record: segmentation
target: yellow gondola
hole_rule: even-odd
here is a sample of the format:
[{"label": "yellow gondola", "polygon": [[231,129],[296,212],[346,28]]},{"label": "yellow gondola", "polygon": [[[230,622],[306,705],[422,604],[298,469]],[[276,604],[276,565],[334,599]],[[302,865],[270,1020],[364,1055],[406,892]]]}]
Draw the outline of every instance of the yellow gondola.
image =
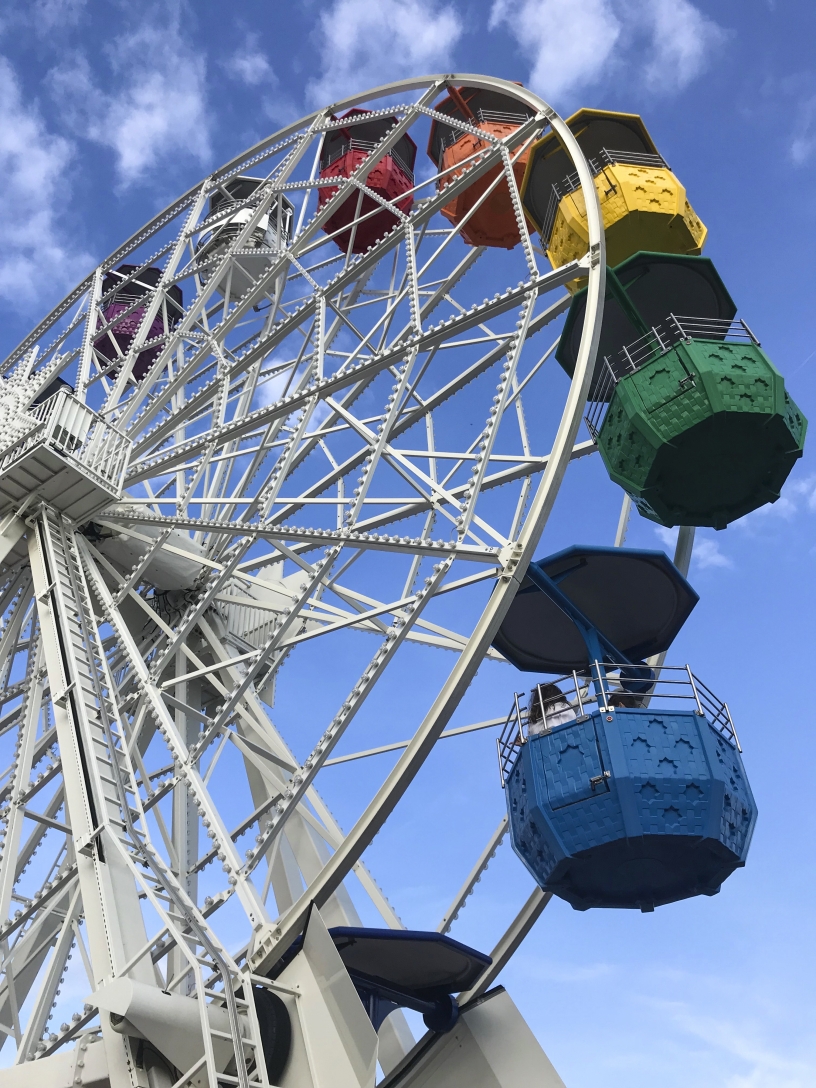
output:
[{"label": "yellow gondola", "polygon": [[[593,168],[605,226],[608,264],[615,266],[641,250],[687,255],[700,255],[708,231],[688,202],[685,189],[659,153],[639,115],[587,109],[581,109],[567,121]],[[585,203],[576,175],[570,173],[570,159],[552,131],[532,147],[520,192],[526,215],[539,232],[548,257],[555,268],[584,255],[588,248],[588,232]],[[576,291],[585,281],[577,280],[569,287]]]}]

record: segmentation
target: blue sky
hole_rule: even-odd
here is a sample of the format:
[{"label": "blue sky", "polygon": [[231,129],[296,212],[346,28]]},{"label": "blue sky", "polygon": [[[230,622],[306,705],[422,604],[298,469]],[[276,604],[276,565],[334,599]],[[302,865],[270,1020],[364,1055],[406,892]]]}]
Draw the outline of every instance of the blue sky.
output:
[{"label": "blue sky", "polygon": [[[583,105],[640,112],[710,231],[706,251],[806,415],[816,421],[813,245],[816,240],[813,173],[816,168],[816,9],[811,3],[762,0],[509,0],[439,3],[428,0],[341,0],[287,4],[246,0],[132,4],[86,0],[29,0],[0,14],[0,347],[9,350],[82,274],[191,183],[280,125],[336,97],[407,75],[439,71],[485,72],[525,82],[566,115]],[[713,899],[694,900],[645,915],[597,911],[579,915],[557,901],[550,906],[503,979],[570,1088],[662,1085],[666,1088],[804,1088],[816,1083],[813,818],[814,717],[809,692],[816,654],[814,572],[816,561],[816,455],[807,450],[779,502],[721,533],[702,532],[690,576],[702,599],[671,655],[693,667],[732,706],[761,815],[748,863]],[[399,850],[374,842],[369,863],[409,925],[432,928],[502,811],[490,736],[444,742],[397,814]],[[576,542],[611,542],[620,498],[594,458],[578,465],[541,547],[544,554]],[[494,862],[453,935],[487,948],[528,887],[520,865],[505,847]],[[429,861],[417,828],[429,813],[460,832]],[[480,718],[479,694],[492,685],[512,690],[506,671],[488,668],[468,695],[458,721]],[[472,786],[447,784],[445,743],[473,773]],[[650,548],[667,545],[652,525],[636,518],[627,543]],[[371,761],[356,783],[378,782],[385,770]]]}]

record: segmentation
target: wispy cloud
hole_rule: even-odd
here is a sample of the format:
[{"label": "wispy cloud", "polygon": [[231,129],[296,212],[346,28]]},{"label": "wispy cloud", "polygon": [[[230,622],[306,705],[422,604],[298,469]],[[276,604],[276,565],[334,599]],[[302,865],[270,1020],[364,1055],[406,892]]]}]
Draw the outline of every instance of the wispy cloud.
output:
[{"label": "wispy cloud", "polygon": [[0,57],[0,114],[4,122],[0,126],[0,174],[3,178],[3,198],[0,202],[0,297],[18,311],[29,311],[43,300],[68,288],[92,267],[93,258],[69,240],[62,225],[68,196],[68,168],[73,157],[73,146],[63,137],[50,133],[36,108],[24,99],[16,73],[7,59]]},{"label": "wispy cloud", "polygon": [[265,84],[277,86],[279,81],[267,56],[258,46],[258,34],[248,34],[242,46],[237,49],[223,64],[225,70],[230,77],[249,86],[254,87]]},{"label": "wispy cloud", "polygon": [[404,77],[449,69],[453,50],[463,31],[462,20],[453,6],[435,3],[431,0],[381,0],[376,5],[364,0],[335,0],[334,4],[321,14],[317,34],[319,62],[322,75],[307,86],[307,98],[315,106],[321,106],[358,91]]},{"label": "wispy cloud", "polygon": [[49,80],[57,104],[70,127],[81,136],[112,149],[116,153],[118,178],[126,186],[138,181],[159,164],[186,155],[204,164],[211,155],[209,121],[206,99],[206,64],[203,56],[191,48],[181,32],[179,16],[160,5],[161,19],[152,20],[142,11],[138,28],[115,37],[105,51],[113,78],[105,83],[118,89],[111,93],[103,87],[83,54],[76,55],[52,71]]},{"label": "wispy cloud", "polygon": [[[702,535],[698,528],[695,535],[692,557],[692,564],[700,569],[723,568],[733,568],[734,564],[730,557],[721,551],[719,542],[712,537]],[[655,525],[655,533],[669,553],[673,554],[679,530]]]},{"label": "wispy cloud", "polygon": [[816,1072],[813,1056],[800,1058],[779,1051],[764,1040],[762,1031],[752,1030],[752,1025],[744,1020],[737,1022],[724,1016],[700,1015],[689,1003],[664,1001],[652,999],[653,1003],[662,1008],[666,1016],[682,1031],[731,1059],[731,1064],[738,1062],[745,1066],[745,1071],[733,1072],[723,1083],[725,1088],[809,1088]]},{"label": "wispy cloud", "polygon": [[29,19],[32,26],[40,33],[48,32],[59,26],[70,25],[77,23],[86,8],[87,0],[34,0],[29,7]]},{"label": "wispy cloud", "polygon": [[552,982],[583,985],[619,973],[619,969],[613,964],[606,962],[582,963],[560,961],[556,959],[546,959],[542,957],[524,961],[518,969],[528,978],[534,979],[539,982]]},{"label": "wispy cloud", "polygon": [[490,15],[490,28],[503,27],[515,38],[520,51],[530,62],[528,82],[533,90],[554,99],[597,83],[617,67],[638,70],[647,86],[655,93],[675,93],[704,71],[716,49],[727,34],[689,0],[584,0],[583,4],[568,0],[495,0]]},{"label": "wispy cloud", "polygon": [[[543,984],[556,983],[563,998],[562,1044],[585,1045],[585,1038],[568,1014],[572,1010],[581,1022],[573,991],[590,988],[599,1008],[604,1009],[592,1044],[597,1048],[594,1069],[601,1080],[612,1085],[655,1083],[675,1088],[692,1083],[698,1088],[808,1088],[816,1082],[816,1047],[808,1028],[812,1019],[813,1003],[806,975],[780,975],[788,965],[775,963],[772,974],[753,976],[748,986],[692,952],[689,967],[681,966],[687,953],[670,946],[640,962],[611,960],[569,964],[543,942],[534,940],[522,963],[513,960],[516,991],[537,994]],[[533,1004],[532,1028],[554,1030],[553,1021]],[[677,917],[672,932],[684,933],[684,923]]]},{"label": "wispy cloud", "polygon": [[726,32],[688,0],[647,0],[639,6],[650,29],[653,58],[646,68],[646,79],[653,89],[680,90],[702,73],[716,49],[726,38]]},{"label": "wispy cloud", "polygon": [[773,126],[783,135],[788,160],[796,166],[804,166],[813,159],[816,149],[816,72],[812,69],[801,69],[797,71],[771,71],[765,74],[758,87],[759,97],[752,107],[755,123]]},{"label": "wispy cloud", "polygon": [[289,94],[282,90],[280,80],[266,53],[260,47],[258,34],[251,33],[246,35],[243,44],[225,60],[220,63],[229,78],[252,90],[255,102],[260,104],[264,114],[272,120],[281,124],[291,121],[307,111]]},{"label": "wispy cloud", "polygon": [[797,165],[804,165],[813,155],[816,150],[816,96],[810,96],[800,102],[796,111],[797,118],[796,129],[790,144],[790,153],[792,161]]},{"label": "wispy cloud", "polygon": [[785,485],[784,492],[775,503],[766,504],[742,518],[733,524],[743,529],[751,530],[759,524],[780,520],[789,521],[802,511],[816,512],[816,473],[791,480]]},{"label": "wispy cloud", "polygon": [[609,0],[586,0],[582,5],[569,0],[496,0],[491,11],[489,26],[491,30],[503,26],[516,40],[520,51],[531,64],[527,84],[542,95],[555,98],[580,86],[590,84],[597,80],[613,52],[622,30],[622,23]]},{"label": "wispy cloud", "polygon": [[694,550],[692,556],[692,563],[702,569],[717,568],[732,568],[734,564],[730,557],[722,552],[717,541],[709,537],[702,537],[695,540]]}]

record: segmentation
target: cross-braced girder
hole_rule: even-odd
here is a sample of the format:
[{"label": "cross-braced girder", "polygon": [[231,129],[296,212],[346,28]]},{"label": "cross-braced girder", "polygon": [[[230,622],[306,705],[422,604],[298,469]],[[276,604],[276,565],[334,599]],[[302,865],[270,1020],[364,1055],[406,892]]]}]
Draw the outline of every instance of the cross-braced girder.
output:
[{"label": "cross-braced girder", "polygon": [[[478,76],[455,82],[500,89],[525,105],[524,122],[502,140],[432,108],[453,78],[434,77],[381,89],[299,121],[208,178],[121,247],[5,360],[1,396],[20,433],[0,456],[0,677],[1,815],[6,831],[0,866],[0,1030],[21,1063],[39,1061],[101,1033],[112,1086],[148,1084],[142,1053],[105,1004],[117,979],[196,1002],[201,1044],[196,1062],[165,1074],[204,1084],[267,1084],[253,990],[304,926],[312,902],[329,924],[360,924],[361,916],[398,929],[403,924],[366,867],[363,855],[431,752],[484,659],[503,660],[490,644],[543,530],[569,463],[596,448],[577,435],[598,339],[605,254],[594,185],[572,134],[548,106],[518,86]],[[518,196],[514,162],[551,126],[572,154],[587,199],[591,243],[588,257],[552,271],[531,241]],[[434,119],[487,145],[454,171],[417,171],[407,209],[368,184],[372,168],[408,134],[421,146]],[[476,180],[492,178],[470,215],[506,185],[522,241],[510,253],[466,245],[440,211]],[[374,722],[382,751],[401,750],[384,782],[345,813],[345,835],[323,797],[335,796],[340,750],[358,748]],[[358,102],[391,125],[348,176],[320,175],[320,150],[329,135],[361,122],[337,115]],[[572,385],[550,363],[569,282],[588,278],[587,319]],[[391,744],[407,725],[382,721],[383,708],[444,649],[449,652],[404,745]],[[388,1069],[411,1043],[404,1022],[391,1018],[381,1031],[380,1063]],[[498,832],[439,926],[447,930],[502,836]],[[54,479],[91,481],[80,497],[33,477],[47,463]],[[383,213],[391,218],[371,246],[355,253],[355,238]],[[60,427],[34,408],[42,394],[60,397]],[[525,905],[498,960],[542,904]],[[338,230],[335,218],[350,200],[357,213]]]}]

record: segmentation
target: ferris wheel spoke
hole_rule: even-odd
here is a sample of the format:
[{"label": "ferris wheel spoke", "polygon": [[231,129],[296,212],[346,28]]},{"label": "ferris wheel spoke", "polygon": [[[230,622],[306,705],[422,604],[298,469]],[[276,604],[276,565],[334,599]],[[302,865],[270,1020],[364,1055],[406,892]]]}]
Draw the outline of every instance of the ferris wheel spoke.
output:
[{"label": "ferris wheel spoke", "polygon": [[[426,557],[437,557],[443,554],[474,562],[494,563],[499,549],[492,546],[474,545],[430,538],[379,536],[367,533],[363,537],[362,522],[354,529],[329,530],[258,524],[229,526],[218,520],[179,515],[159,515],[109,510],[99,517],[98,525],[114,529],[133,539],[153,545],[150,556],[162,547],[173,529],[185,529],[220,537],[244,537],[250,528],[255,539],[279,543],[290,541],[296,545],[308,545],[315,548],[334,543],[351,544],[363,550]],[[154,539],[134,531],[133,526],[140,524],[163,530],[162,535]],[[122,597],[130,593],[134,576],[139,574],[138,568],[134,575],[122,583],[117,596]],[[199,562],[205,561],[194,552],[173,547],[173,552]],[[540,472],[546,465],[546,459],[524,467],[525,472]],[[240,560],[230,572],[238,575],[238,567],[253,567],[255,560]],[[224,565],[207,559],[206,565],[224,571]],[[418,508],[424,510],[433,505],[428,501]],[[515,479],[521,470],[515,470]]]},{"label": "ferris wheel spoke", "polygon": [[[483,359],[471,369],[471,373],[451,384],[433,398],[433,403],[427,403],[421,408],[411,410],[411,415],[395,424],[391,434],[395,435],[409,429],[419,419],[458,391],[467,380],[471,380],[483,370],[488,368],[504,354],[504,346]],[[340,478],[350,469],[358,466],[361,460],[366,454],[366,450],[361,450],[360,454],[351,458],[311,488],[311,493],[318,494]],[[287,517],[299,508],[294,506],[292,509],[280,511],[278,517]],[[548,314],[541,316],[550,320],[558,314]],[[563,306],[557,306],[558,312],[562,312]],[[538,330],[536,326],[529,335]],[[542,321],[538,327],[544,326]],[[545,360],[546,354],[539,364]],[[540,320],[535,318],[533,323]]]},{"label": "ferris wheel spoke", "polygon": [[[540,271],[517,196],[521,164],[548,124],[570,133],[533,94],[500,81],[463,77],[520,103],[518,120],[496,133],[471,114],[432,108],[453,78],[418,80],[357,97],[365,108],[344,117],[318,110],[211,175],[153,220],[80,285],[6,361],[26,413],[58,374],[74,388],[58,395],[116,428],[129,462],[121,491],[94,492],[94,512],[75,518],[38,499],[0,526],[0,739],[0,819],[6,831],[0,871],[0,1032],[9,1031],[22,1061],[45,1057],[107,1025],[106,989],[95,980],[123,975],[221,1009],[247,1045],[233,1048],[229,1071],[204,1054],[191,1077],[258,1086],[259,1021],[242,997],[298,933],[313,900],[330,926],[370,926],[371,910],[394,930],[404,925],[367,867],[365,853],[440,738],[470,730],[447,725],[482,660],[504,661],[490,643],[546,521],[568,463],[597,447],[577,440],[604,263],[584,258],[554,271]],[[417,655],[453,653],[449,677],[434,693],[411,740],[385,722],[376,748],[364,750],[376,693],[398,690]],[[556,344],[533,354],[529,341],[567,311],[566,283],[588,277],[588,314],[578,366],[559,424],[548,406],[567,388],[559,368],[545,366]],[[373,797],[343,798],[346,835],[327,804],[338,795],[333,764],[393,750],[395,762]],[[473,142],[464,159],[437,159],[432,172],[413,176],[416,131],[431,122]],[[505,201],[517,248],[495,261],[477,226],[498,197]],[[98,992],[57,1031],[48,1029],[64,978],[83,987],[81,957]],[[316,669],[314,713],[291,714],[291,686]],[[78,721],[95,794],[78,771],[71,716]],[[441,924],[446,930],[484,870],[482,857]],[[386,192],[374,171],[386,159],[403,180]],[[114,1032],[110,1059],[126,1067],[131,1044]],[[76,648],[63,677],[54,647],[62,637]],[[503,942],[508,949],[531,917],[530,909]],[[85,825],[92,792],[100,826]]]},{"label": "ferris wheel spoke", "polygon": [[[531,477],[545,470],[550,459],[550,455],[544,455],[529,462],[484,477],[481,487],[482,492],[522,479]],[[388,512],[362,520],[357,526],[358,531],[362,532],[375,530],[389,524],[426,512],[430,504],[426,502],[417,502],[402,506]],[[593,440],[577,443],[572,452],[571,460],[590,455],[598,449]],[[464,494],[466,485],[458,485],[450,490],[457,502]]]},{"label": "ferris wheel spoke", "polygon": [[[240,869],[240,864],[227,839],[228,835],[213,807],[196,767],[196,758],[191,756],[186,743],[178,732],[175,721],[168,711],[160,690],[151,677],[133,642],[129,629],[119,613],[105,584],[98,572],[83,541],[79,541],[79,550],[83,557],[83,564],[105,613],[107,620],[115,630],[128,658],[129,667],[138,678],[140,689],[146,697],[159,724],[159,729],[181,770],[189,788],[196,798],[197,806],[208,822],[236,872]],[[249,914],[256,918],[257,904],[245,883],[238,877],[238,894]],[[165,651],[165,660],[171,651]]]},{"label": "ferris wheel spoke", "polygon": [[[286,780],[279,776],[276,770],[261,764],[262,778],[270,781],[271,791],[259,790],[260,784],[257,780],[253,795],[258,803],[256,809],[231,833],[233,838],[237,838],[267,814],[271,808],[280,801],[286,788]],[[316,793],[310,789],[307,798],[314,806],[321,820],[316,819],[301,803],[293,818],[305,820],[327,842],[334,846],[342,839],[342,834]],[[270,746],[287,757],[282,761],[290,771],[300,772],[301,768],[293,759],[282,739],[271,727],[264,715],[265,724],[261,731],[265,746],[256,751],[269,755]],[[309,855],[309,843],[300,842],[295,852],[299,865],[304,866],[304,848]],[[314,873],[324,859],[315,854],[311,864],[306,864],[305,874]],[[348,903],[345,908],[345,924],[353,923],[356,914]],[[207,638],[215,648],[219,641],[211,628],[205,626]],[[267,883],[273,874],[274,862],[267,851],[268,870]],[[201,860],[201,865],[208,864],[214,857],[212,852]],[[263,712],[257,711],[259,719]]]},{"label": "ferris wheel spoke", "polygon": [[[43,975],[41,985],[34,1001],[25,1032],[18,1042],[19,1049],[26,1054],[32,1053],[43,1032],[59,987],[66,969],[68,957],[75,941],[74,926],[81,916],[82,911],[81,892],[77,884],[68,897],[68,903],[58,931],[47,967]],[[93,986],[94,981],[91,977],[88,984]]]},{"label": "ferris wheel spoke", "polygon": [[[243,296],[240,304],[220,323],[219,332],[222,338],[226,336],[245,313],[265,290],[267,283],[271,285],[278,276],[285,273],[289,258],[281,257],[257,281],[249,297]],[[305,132],[280,167],[280,172],[275,180],[282,181],[294,169],[308,146],[311,134]],[[132,396],[121,421],[125,426],[129,423],[149,392],[152,382],[147,380]],[[178,390],[203,357],[200,352],[168,385],[166,393],[171,395]],[[254,228],[263,213],[262,207],[254,211],[236,239],[238,245]],[[219,281],[217,274],[210,277],[210,286],[201,290],[197,303],[200,308],[214,292]],[[196,314],[195,308],[181,323],[175,335],[175,339],[179,339],[194,325]],[[187,224],[193,222],[207,195],[207,185],[201,187]],[[186,241],[183,227],[177,245],[179,254]],[[230,260],[229,253],[222,257],[222,266],[226,268]],[[169,354],[173,347],[172,340],[166,350]],[[230,297],[227,293],[225,300]]]},{"label": "ferris wheel spoke", "polygon": [[[429,396],[423,405],[409,410],[396,426],[394,433],[399,434],[409,429],[420,419],[440,406],[491,367],[506,354],[506,343],[503,341],[439,390]],[[544,312],[531,320],[524,339],[528,339],[562,314],[569,308],[570,296],[564,296]]]},{"label": "ferris wheel spoke", "polygon": [[[303,797],[323,764],[351,722],[372,689],[375,681],[384,670],[405,639],[410,629],[419,617],[424,606],[433,595],[433,591],[442,581],[450,566],[450,561],[438,563],[428,586],[420,591],[415,602],[406,607],[407,618],[397,620],[341,708],[303,765],[303,773],[295,775],[269,827],[261,836],[261,846],[265,846],[283,827],[289,815]],[[251,859],[247,866],[254,867]]]},{"label": "ferris wheel spoke", "polygon": [[509,825],[509,819],[505,814],[502,818],[464,883],[445,912],[437,928],[439,933],[447,933],[463,908],[489,864],[506,835]]},{"label": "ferris wheel spoke", "polygon": [[[446,323],[445,334],[446,338],[500,314],[513,307],[530,288],[526,285],[506,291],[502,297],[473,308],[458,319],[453,319]],[[295,327],[299,326],[305,318],[312,319],[317,302],[312,302],[274,331],[268,338],[246,353],[239,366],[244,368],[254,361],[257,353],[271,351]],[[549,273],[535,277],[535,287],[539,293],[559,287],[584,273],[587,263],[586,259],[569,263]],[[439,337],[441,329],[436,327],[427,332],[425,337],[415,337],[415,346],[421,351],[433,346],[433,336]],[[388,362],[397,357],[402,342],[398,339],[399,349],[385,355]],[[181,373],[175,380],[175,384],[180,384],[182,377]],[[170,383],[167,393],[172,393],[174,383]],[[151,415],[149,411],[143,418],[146,423]],[[185,369],[189,370],[194,366],[195,360]],[[406,329],[399,335],[405,335]]]},{"label": "ferris wheel spoke", "polygon": [[[147,448],[145,444],[148,440],[152,446],[157,445],[171,434],[176,424],[172,417],[160,425],[145,438],[136,444],[135,452],[137,457],[140,449]],[[213,396],[206,389],[197,394],[201,405],[206,404],[208,397]],[[460,331],[462,322],[471,319],[471,315],[466,313],[465,318],[461,319],[459,324],[453,327],[452,334]],[[500,312],[512,307],[515,303],[515,298],[509,301],[504,299]],[[185,407],[187,411],[198,411],[198,402],[194,400]],[[491,307],[491,312],[495,312],[497,307]],[[463,270],[457,270],[457,274],[463,274]],[[347,380],[344,384],[350,384]],[[554,312],[553,317],[558,315]],[[426,309],[430,310],[430,305]]]}]

